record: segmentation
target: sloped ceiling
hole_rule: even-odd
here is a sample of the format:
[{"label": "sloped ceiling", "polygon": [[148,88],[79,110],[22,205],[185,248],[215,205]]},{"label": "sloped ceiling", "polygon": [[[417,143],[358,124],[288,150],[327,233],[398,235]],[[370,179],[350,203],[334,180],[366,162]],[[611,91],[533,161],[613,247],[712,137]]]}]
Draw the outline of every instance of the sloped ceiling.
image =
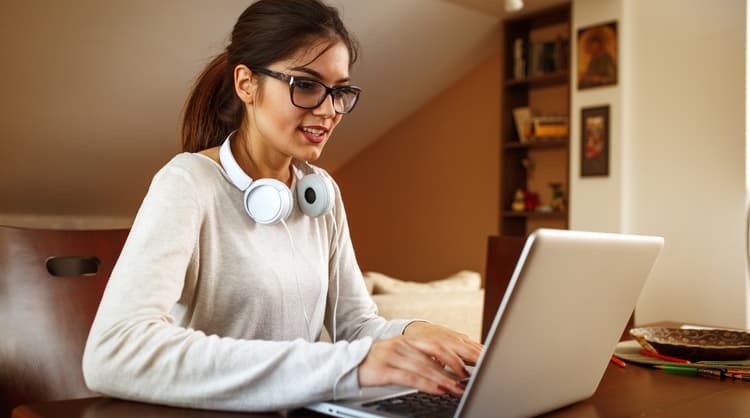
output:
[{"label": "sloped ceiling", "polygon": [[[236,18],[249,3],[245,0],[72,0],[64,2],[33,0],[6,4],[0,18],[0,50],[3,56],[0,71],[0,122],[2,139],[0,149],[0,214],[29,214],[75,216],[133,216],[156,170],[178,152],[179,113],[194,78],[209,60],[223,49]],[[499,47],[499,23],[504,14],[500,0],[335,0],[349,29],[357,35],[364,51],[351,76],[366,91],[356,111],[344,119],[318,164],[333,171],[457,79]],[[527,9],[545,6],[549,1],[538,0],[534,6],[527,0]]]}]

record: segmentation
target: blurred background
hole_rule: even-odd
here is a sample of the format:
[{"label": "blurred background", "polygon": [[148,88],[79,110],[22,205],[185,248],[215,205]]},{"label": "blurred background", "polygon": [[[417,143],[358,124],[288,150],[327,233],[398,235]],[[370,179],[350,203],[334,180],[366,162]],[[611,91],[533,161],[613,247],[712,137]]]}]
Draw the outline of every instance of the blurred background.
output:
[{"label": "blurred background", "polygon": [[[746,0],[576,0],[572,1],[524,0],[520,11],[508,11],[501,0],[334,0],[350,30],[358,36],[363,53],[351,76],[365,91],[356,111],[343,120],[318,163],[332,173],[343,192],[360,267],[422,282],[466,269],[484,272],[487,236],[503,232],[502,180],[519,168],[503,166],[501,147],[511,105],[505,101],[510,53],[504,38],[506,23],[569,4],[570,70],[566,102],[570,131],[564,164],[565,228],[665,236],[667,246],[638,305],[636,321],[670,320],[739,327],[748,326],[747,231],[746,61],[747,11]],[[0,93],[0,192],[0,224],[44,228],[128,228],[155,172],[179,151],[179,119],[184,100],[197,74],[226,44],[234,22],[250,1],[164,0],[73,0],[66,2],[34,1],[4,2],[0,23]],[[617,83],[584,91],[576,88],[576,33],[583,27],[617,21]],[[609,106],[609,171],[607,176],[580,176],[581,108]],[[547,189],[538,192],[549,200]]]}]

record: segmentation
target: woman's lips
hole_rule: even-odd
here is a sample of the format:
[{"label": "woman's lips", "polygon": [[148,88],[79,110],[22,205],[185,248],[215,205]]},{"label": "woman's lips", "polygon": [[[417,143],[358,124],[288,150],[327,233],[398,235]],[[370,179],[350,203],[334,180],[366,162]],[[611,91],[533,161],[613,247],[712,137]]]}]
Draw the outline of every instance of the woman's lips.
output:
[{"label": "woman's lips", "polygon": [[313,143],[317,144],[322,142],[325,138],[327,131],[326,129],[318,127],[302,127],[298,130],[300,130],[307,140]]}]

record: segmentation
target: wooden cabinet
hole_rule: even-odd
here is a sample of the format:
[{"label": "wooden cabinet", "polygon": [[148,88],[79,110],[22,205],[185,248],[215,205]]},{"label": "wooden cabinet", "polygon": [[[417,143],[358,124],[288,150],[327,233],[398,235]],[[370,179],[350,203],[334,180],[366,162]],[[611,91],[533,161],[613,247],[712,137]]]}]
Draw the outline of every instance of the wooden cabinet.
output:
[{"label": "wooden cabinet", "polygon": [[571,40],[570,5],[567,4],[516,18],[510,18],[504,22],[504,54],[501,113],[501,219],[501,235],[525,236],[539,227],[568,229],[568,201],[570,139],[569,135],[570,105],[570,44]]}]

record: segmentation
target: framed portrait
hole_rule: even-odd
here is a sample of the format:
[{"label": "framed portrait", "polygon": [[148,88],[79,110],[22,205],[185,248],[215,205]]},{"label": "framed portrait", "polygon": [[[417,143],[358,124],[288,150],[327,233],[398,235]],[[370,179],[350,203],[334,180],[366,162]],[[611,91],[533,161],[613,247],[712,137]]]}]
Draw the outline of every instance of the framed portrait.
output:
[{"label": "framed portrait", "polygon": [[609,151],[610,147],[609,132],[609,105],[589,108],[582,108],[581,113],[581,153],[580,157],[581,165],[581,177],[596,176],[609,176]]},{"label": "framed portrait", "polygon": [[578,89],[580,90],[597,87],[616,85],[618,76],[618,53],[617,26],[616,21],[593,26],[585,27],[578,30],[577,47]]}]

